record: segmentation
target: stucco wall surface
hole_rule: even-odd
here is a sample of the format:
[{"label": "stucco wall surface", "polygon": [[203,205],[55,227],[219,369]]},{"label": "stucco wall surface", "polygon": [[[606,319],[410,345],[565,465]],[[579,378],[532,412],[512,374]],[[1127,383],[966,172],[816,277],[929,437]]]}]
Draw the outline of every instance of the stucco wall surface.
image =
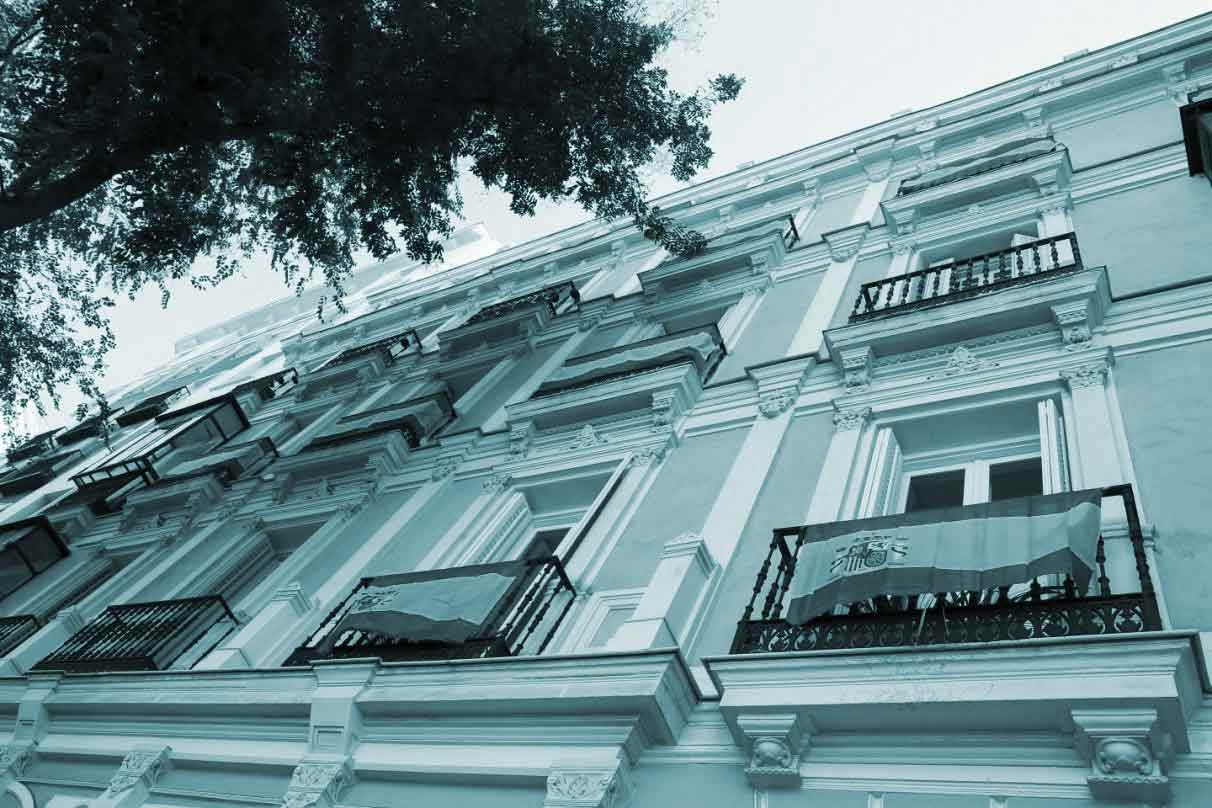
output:
[{"label": "stucco wall surface", "polygon": [[1126,357],[1117,362],[1115,378],[1132,460],[1140,489],[1139,498],[1146,519],[1156,526],[1156,556],[1165,597],[1174,628],[1212,628],[1212,576],[1208,576],[1208,554],[1212,539],[1208,510],[1212,485],[1212,432],[1208,427],[1207,409],[1212,398],[1212,380],[1196,369],[1212,367],[1212,342],[1203,342]]},{"label": "stucco wall surface", "polygon": [[1212,274],[1212,186],[1204,176],[1177,178],[1076,205],[1073,214],[1075,229],[1085,264],[1089,266],[1106,265],[1113,295],[1118,297]]},{"label": "stucco wall surface", "polygon": [[719,587],[703,622],[703,628],[686,654],[689,659],[727,654],[739,619],[751,595],[756,575],[769,548],[772,531],[776,528],[802,523],[830,440],[831,422],[828,413],[796,419],[788,428],[733,557],[725,570]]},{"label": "stucco wall surface", "polygon": [[773,286],[766,293],[753,316],[741,333],[736,345],[720,365],[710,383],[717,384],[743,377],[747,366],[780,358],[784,356],[802,322],[804,316],[820,283],[820,273],[796,278]]},{"label": "stucco wall surface", "polygon": [[1115,159],[1183,140],[1178,110],[1169,99],[1160,99],[1148,104],[1109,115],[1100,116],[1093,120],[1073,127],[1056,129],[1054,138],[1068,147],[1071,164],[1076,171]]},{"label": "stucco wall surface", "polygon": [[688,438],[670,453],[659,473],[593,584],[596,590],[638,587],[647,584],[665,543],[685,532],[700,529],[745,437],[746,429],[732,430]]}]

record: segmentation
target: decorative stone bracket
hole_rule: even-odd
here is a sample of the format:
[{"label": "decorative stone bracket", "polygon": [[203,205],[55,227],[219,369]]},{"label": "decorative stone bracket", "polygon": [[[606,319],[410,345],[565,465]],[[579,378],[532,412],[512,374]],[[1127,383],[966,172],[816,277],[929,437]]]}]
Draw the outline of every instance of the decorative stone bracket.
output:
[{"label": "decorative stone bracket", "polygon": [[171,748],[163,745],[138,746],[128,753],[104,792],[90,803],[91,808],[133,808],[141,805],[145,802],[150,791],[160,777],[169,767]]},{"label": "decorative stone bracket", "polygon": [[31,744],[13,744],[5,746],[0,746],[0,785],[9,782],[20,779],[28,766],[32,761],[35,751],[35,746]]},{"label": "decorative stone bracket", "polygon": [[851,393],[864,391],[870,386],[874,361],[874,352],[868,344],[856,347],[839,350],[839,357],[844,377],[843,382],[846,391]]},{"label": "decorative stone bracket", "polygon": [[634,790],[626,763],[618,762],[607,764],[564,762],[556,761],[552,766],[547,779],[547,790],[543,808],[622,808],[629,800]]},{"label": "decorative stone bracket", "polygon": [[338,803],[341,792],[352,784],[353,776],[347,762],[343,761],[327,762],[303,762],[297,765],[292,773],[290,784],[283,798],[282,808],[330,808]]},{"label": "decorative stone bracket", "polygon": [[1052,306],[1052,313],[1061,333],[1066,350],[1076,350],[1084,347],[1091,342],[1093,329],[1097,325],[1095,313],[1091,309],[1089,300],[1079,300]]},{"label": "decorative stone bracket", "polygon": [[1086,777],[1092,794],[1098,800],[1122,801],[1156,805],[1168,802],[1170,785],[1164,770],[1173,762],[1173,747],[1171,736],[1161,728],[1156,710],[1151,708],[1123,709],[1075,709],[1070,712],[1075,728],[1075,748],[1091,764],[1091,773]]},{"label": "decorative stone bracket", "polygon": [[744,771],[752,785],[758,788],[799,788],[801,781],[799,767],[801,751],[811,733],[811,728],[804,727],[796,714],[782,714],[739,715],[736,720],[737,726],[744,737],[745,750],[751,757]]}]

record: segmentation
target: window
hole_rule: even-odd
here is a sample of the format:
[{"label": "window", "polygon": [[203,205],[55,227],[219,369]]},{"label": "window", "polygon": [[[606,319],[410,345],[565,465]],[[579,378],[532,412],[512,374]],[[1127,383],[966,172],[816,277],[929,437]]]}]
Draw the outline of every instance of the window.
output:
[{"label": "window", "polygon": [[6,597],[67,555],[67,550],[49,522],[43,518],[27,522],[8,525],[0,535],[0,589],[0,600]]},{"label": "window", "polygon": [[932,473],[912,475],[908,481],[907,496],[904,511],[911,512],[964,505],[964,493],[965,471],[961,469]]}]

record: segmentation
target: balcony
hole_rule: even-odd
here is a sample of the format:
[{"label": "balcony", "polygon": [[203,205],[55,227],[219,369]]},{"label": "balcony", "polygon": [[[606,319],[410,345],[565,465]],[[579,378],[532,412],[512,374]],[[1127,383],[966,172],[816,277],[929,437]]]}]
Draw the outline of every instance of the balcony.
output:
[{"label": "balcony", "polygon": [[415,330],[410,329],[404,332],[345,350],[324,364],[322,368],[329,368],[348,363],[369,355],[376,354],[381,357],[384,363],[390,365],[404,355],[409,349],[414,347],[420,349],[421,340]]},{"label": "balcony", "polygon": [[81,457],[78,451],[70,450],[39,458],[6,470],[0,477],[0,497],[14,496],[30,492],[55,479],[61,467]]},{"label": "balcony", "polygon": [[719,284],[726,288],[735,284],[742,286],[756,276],[760,276],[780,266],[786,254],[800,239],[793,219],[779,217],[739,227],[712,238],[704,252],[692,257],[672,256],[652,269],[639,273],[638,278],[645,293],[657,295],[677,294],[694,288],[707,281]]},{"label": "balcony", "polygon": [[[974,643],[1096,635],[1131,634],[1162,629],[1159,612],[1149,573],[1143,538],[1131,485],[1103,488],[1102,497],[1122,504],[1131,550],[1131,564],[1110,564],[1106,528],[1098,538],[1095,559],[1097,565],[1087,589],[1081,591],[1071,576],[1047,576],[982,591],[881,595],[832,610],[798,625],[784,619],[788,595],[802,551],[808,539],[805,526],[776,530],[754,586],[753,594],[739,622],[731,653],[736,654],[937,645],[947,643]],[[1121,556],[1122,542],[1117,547],[1111,555]],[[984,506],[971,506],[968,512]]]},{"label": "balcony", "polygon": [[416,449],[422,441],[450,422],[455,415],[448,390],[442,390],[407,400],[343,416],[334,425],[311,441],[308,450],[337,445],[389,432],[398,432],[402,434],[409,449]]},{"label": "balcony", "polygon": [[570,359],[544,382],[529,400],[506,406],[511,422],[532,421],[540,427],[557,426],[579,421],[621,414],[632,410],[654,407],[654,400],[667,401],[674,417],[692,405],[706,382],[727,353],[716,325],[689,329]]},{"label": "balcony", "polygon": [[1074,234],[1069,233],[1060,236],[1045,238],[1007,249],[864,284],[861,288],[849,322],[897,314],[997,292],[1003,289],[1051,278],[1062,272],[1075,272],[1083,269],[1078,243]]},{"label": "balcony", "polygon": [[549,557],[422,572],[365,578],[327,618],[317,631],[284,662],[286,666],[305,665],[317,660],[366,657],[395,661],[529,656],[541,654],[550,643],[573,602],[576,593],[558,558]]},{"label": "balcony", "polygon": [[939,167],[904,180],[898,188],[896,196],[901,197],[986,174],[1008,166],[1012,166],[1054,152],[1057,144],[1047,139],[1031,139],[1023,141],[1014,141],[993,149],[978,157]]},{"label": "balcony", "polygon": [[44,454],[56,448],[56,433],[60,430],[56,429],[33,436],[14,447],[7,452],[7,460],[11,463],[15,463]]},{"label": "balcony", "polygon": [[7,656],[27,639],[37,632],[41,625],[36,615],[26,614],[0,618],[0,657]]},{"label": "balcony", "polygon": [[441,358],[445,361],[464,354],[477,347],[498,348],[542,332],[556,318],[567,313],[579,310],[580,294],[573,282],[567,281],[543,289],[484,307],[469,318],[463,325],[445,332],[440,337]]},{"label": "balcony", "polygon": [[55,651],[36,664],[32,670],[61,670],[70,673],[88,673],[122,671],[158,671],[189,668],[219,643],[235,626],[237,622],[221,595],[210,595],[186,599],[117,605],[109,607]]},{"label": "balcony", "polygon": [[180,386],[149,397],[126,409],[114,419],[119,426],[125,427],[149,420],[166,411],[170,405],[182,400],[188,396],[189,392],[188,387]]}]

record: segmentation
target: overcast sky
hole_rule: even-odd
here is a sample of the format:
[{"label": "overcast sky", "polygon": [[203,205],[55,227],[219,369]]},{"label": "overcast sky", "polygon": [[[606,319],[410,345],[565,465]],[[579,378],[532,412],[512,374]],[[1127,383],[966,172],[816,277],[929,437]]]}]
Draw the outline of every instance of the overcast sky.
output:
[{"label": "overcast sky", "polygon": [[[764,160],[887,118],[894,112],[927,107],[1057,62],[1075,51],[1102,47],[1208,11],[1209,3],[1190,0],[1022,0],[1012,3],[978,0],[824,2],[820,0],[720,0],[695,50],[680,49],[670,56],[669,67],[677,85],[690,88],[719,72],[735,72],[747,80],[740,99],[718,110],[712,121],[714,161],[700,179],[725,173],[743,162]],[[167,311],[160,308],[158,291],[150,289],[133,301],[122,301],[112,315],[118,346],[111,356],[107,386],[120,384],[170,359],[174,340],[284,295],[284,286],[264,265],[254,264],[220,288],[204,293],[178,287]],[[500,193],[487,193],[475,182],[463,183],[466,221],[483,221],[498,242],[517,243],[580,222],[587,216],[574,206],[542,206],[534,219],[513,216]],[[655,186],[661,193],[676,187],[666,181]]]}]

